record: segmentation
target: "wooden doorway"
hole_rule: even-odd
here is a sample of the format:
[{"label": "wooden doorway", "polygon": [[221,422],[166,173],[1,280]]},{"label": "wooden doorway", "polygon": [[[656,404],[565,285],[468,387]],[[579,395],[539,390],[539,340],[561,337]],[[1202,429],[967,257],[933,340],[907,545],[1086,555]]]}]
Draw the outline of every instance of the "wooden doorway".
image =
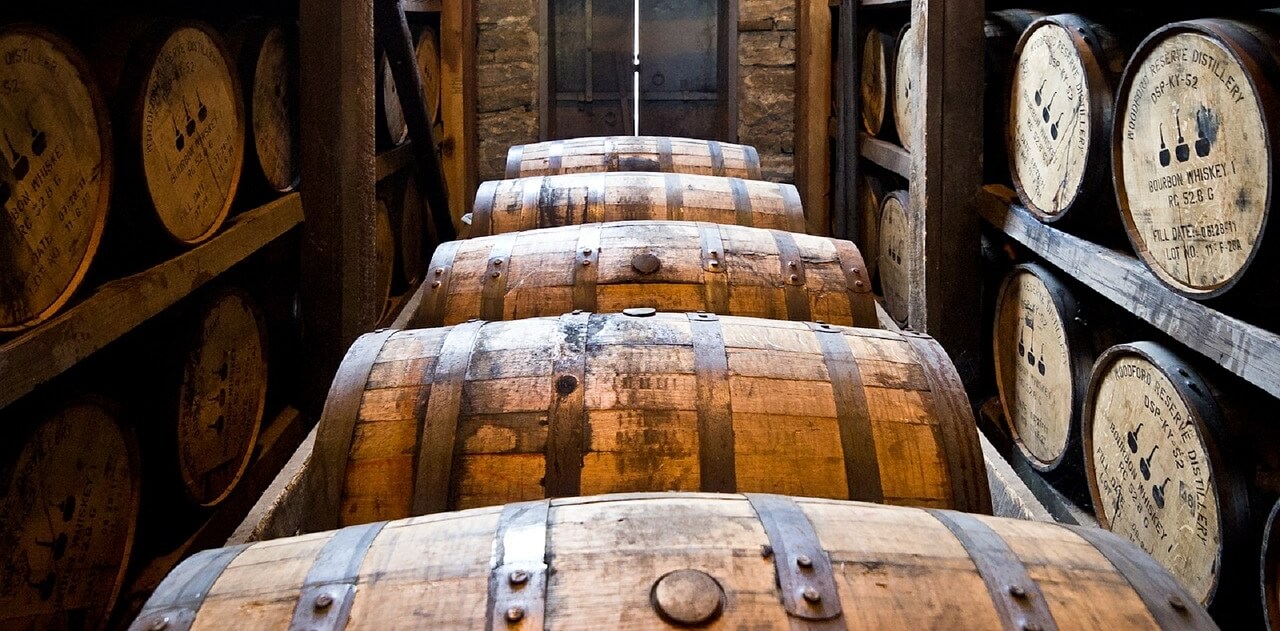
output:
[{"label": "wooden doorway", "polygon": [[544,109],[544,137],[551,139],[606,135],[660,135],[729,140],[736,140],[736,112],[732,106],[736,81],[736,0],[546,0],[544,75],[547,82],[544,93],[549,105]]}]

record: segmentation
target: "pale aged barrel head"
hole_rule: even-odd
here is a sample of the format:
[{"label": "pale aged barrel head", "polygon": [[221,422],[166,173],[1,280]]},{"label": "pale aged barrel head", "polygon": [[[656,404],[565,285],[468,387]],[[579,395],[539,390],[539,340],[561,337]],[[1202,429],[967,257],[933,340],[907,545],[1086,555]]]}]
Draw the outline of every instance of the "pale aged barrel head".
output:
[{"label": "pale aged barrel head", "polygon": [[184,489],[192,500],[202,506],[213,506],[223,501],[235,488],[250,462],[263,417],[268,381],[268,363],[264,324],[258,309],[246,294],[228,290],[216,294],[194,324],[190,344],[185,353],[179,390],[176,431],[179,468]]},{"label": "pale aged barrel head", "polygon": [[907,210],[907,194],[899,190],[887,196],[883,203],[880,220],[879,271],[884,298],[884,306],[889,315],[900,325],[906,325],[908,318],[908,304],[911,287],[910,275],[912,251],[914,247]]},{"label": "pale aged barrel head", "polygon": [[872,27],[868,32],[863,44],[860,92],[862,107],[862,123],[867,132],[873,135],[880,135],[886,124],[892,122],[892,113],[888,111],[889,102],[893,95],[894,65],[893,37]]},{"label": "pale aged barrel head", "polygon": [[439,114],[441,98],[441,69],[440,44],[438,32],[432,26],[426,26],[420,35],[415,52],[417,63],[422,80],[426,105],[429,117],[433,122],[439,120]]},{"label": "pale aged barrel head", "polygon": [[1192,298],[1211,298],[1226,292],[1244,276],[1260,247],[1273,197],[1276,92],[1262,74],[1275,71],[1276,63],[1264,46],[1275,47],[1274,41],[1261,44],[1240,24],[1222,20],[1200,20],[1174,24],[1156,31],[1140,45],[1119,89],[1120,116],[1113,135],[1113,168],[1118,201],[1130,240],[1140,257],[1164,283]]},{"label": "pale aged barrel head", "polygon": [[1104,527],[1137,544],[1171,572],[1203,605],[1212,603],[1224,574],[1224,546],[1240,545],[1231,540],[1240,528],[1242,493],[1237,493],[1216,445],[1217,405],[1200,377],[1168,351],[1155,344],[1144,342],[1113,347],[1099,359],[1090,386],[1082,430],[1089,483],[1097,518]]},{"label": "pale aged barrel head", "polygon": [[1074,370],[1073,353],[1085,350],[1072,348],[1072,313],[1063,312],[1070,298],[1065,289],[1037,265],[1017,267],[1005,280],[998,297],[994,335],[994,351],[997,382],[1004,413],[1016,443],[1031,464],[1041,470],[1051,470],[1061,463],[1076,442],[1076,411],[1087,385],[1088,373],[1078,375]]},{"label": "pale aged barrel head", "polygon": [[379,64],[379,73],[380,81],[378,93],[380,101],[379,110],[382,126],[382,132],[391,146],[398,146],[408,141],[409,130],[405,115],[401,105],[389,58],[384,53]]},{"label": "pale aged barrel head", "polygon": [[1266,523],[1262,542],[1263,546],[1260,561],[1260,586],[1263,604],[1263,610],[1267,628],[1273,630],[1280,629],[1280,522],[1280,502],[1276,502],[1271,511]]},{"label": "pale aged barrel head", "polygon": [[120,591],[135,536],[140,486],[136,447],[131,436],[120,426],[110,410],[97,402],[81,401],[67,405],[43,420],[21,447],[2,481],[5,500],[0,507],[0,622],[17,623],[17,628],[104,628]]},{"label": "pale aged barrel head", "polygon": [[170,29],[147,56],[149,67],[136,102],[136,120],[132,130],[137,136],[126,140],[140,149],[144,187],[162,229],[177,243],[191,245],[210,239],[226,219],[240,182],[245,147],[244,112],[238,81],[220,35],[199,23],[183,23]]},{"label": "pale aged barrel head", "polygon": [[895,58],[892,107],[894,120],[900,142],[905,149],[912,152],[912,136],[918,108],[915,99],[921,64],[918,58],[919,51],[916,42],[916,33],[910,24],[903,28],[898,37],[898,48]]},{"label": "pale aged barrel head", "polygon": [[0,177],[0,332],[21,330],[52,317],[70,298],[84,278],[101,241],[111,192],[113,163],[108,113],[87,62],[66,40],[33,26],[11,26],[0,29],[0,85],[5,86],[0,101],[0,150],[5,166]]},{"label": "pale aged barrel head", "polygon": [[300,169],[300,156],[298,132],[298,59],[294,34],[281,26],[269,29],[264,38],[255,64],[254,81],[251,91],[250,127],[257,157],[268,185],[275,191],[286,192],[294,190],[298,184]]}]

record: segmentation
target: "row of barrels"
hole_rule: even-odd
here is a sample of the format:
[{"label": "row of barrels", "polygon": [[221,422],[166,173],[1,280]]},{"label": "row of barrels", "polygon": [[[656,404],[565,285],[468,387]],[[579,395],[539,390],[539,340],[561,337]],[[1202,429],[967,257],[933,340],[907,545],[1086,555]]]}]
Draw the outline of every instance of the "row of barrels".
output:
[{"label": "row of barrels", "polygon": [[291,26],[251,19],[220,33],[205,23],[182,21],[127,22],[72,41],[41,26],[21,24],[0,27],[0,139],[0,334],[25,330],[50,318],[66,305],[84,280],[104,240],[123,258],[137,257],[137,250],[191,247],[211,238],[226,221],[239,191],[281,193],[297,188],[299,174],[296,36]]},{"label": "row of barrels", "polygon": [[[1139,550],[1102,531],[1024,524],[961,513],[991,513],[991,500],[976,427],[963,385],[944,350],[930,337],[872,329],[870,284],[861,255],[851,243],[758,226],[785,214],[786,188],[732,177],[684,174],[658,166],[655,170],[539,176],[487,184],[471,220],[474,237],[438,247],[408,330],[380,330],[359,338],[341,363],[317,430],[307,500],[308,530],[341,530],[200,553],[167,577],[132,626],[139,629],[238,624],[249,607],[261,628],[430,626],[434,628],[682,628],[729,624],[768,628],[816,626],[1050,628],[1123,620],[1124,627],[1215,628],[1191,594]],[[883,598],[887,586],[919,595],[928,606]],[[1046,541],[1065,543],[1045,557]],[[630,159],[598,161],[605,170]]]},{"label": "row of barrels", "polygon": [[1276,54],[1280,39],[1280,16],[1273,12],[1258,12],[1231,19],[1197,19],[1165,25],[1143,38],[1129,36],[1126,25],[1105,24],[1074,14],[1043,16],[1024,30],[1012,57],[1006,99],[1002,107],[1010,176],[1021,202],[1038,220],[1097,234],[1103,240],[1123,232],[1137,255],[1163,283],[1182,295],[1199,300],[1236,296],[1224,304],[1245,311],[1244,300],[1268,292],[1275,282],[1271,271],[1275,248],[1267,238],[1277,159],[1276,81],[1280,72]]},{"label": "row of barrels", "polygon": [[269,354],[266,316],[251,292],[222,284],[167,315],[116,354],[93,380],[99,388],[70,395],[50,394],[5,411],[6,423],[23,429],[4,450],[0,478],[5,497],[0,514],[0,621],[32,629],[101,629],[110,620],[132,559],[157,555],[180,543],[188,524],[226,500],[244,476],[254,454],[267,400]]},{"label": "row of barrels", "polygon": [[[1222,622],[1244,623],[1258,614],[1258,560],[1262,555],[1262,533],[1270,504],[1280,492],[1264,473],[1275,469],[1280,441],[1261,395],[1235,382],[1214,366],[1188,358],[1164,344],[1139,340],[1142,333],[1119,326],[1085,295],[1041,265],[1028,263],[1015,267],[998,290],[993,335],[996,377],[1007,426],[1024,460],[1068,489],[1085,484],[1099,523],[1140,546],[1173,573]],[[1276,624],[1277,562],[1269,559],[1261,576],[1270,619]]]}]

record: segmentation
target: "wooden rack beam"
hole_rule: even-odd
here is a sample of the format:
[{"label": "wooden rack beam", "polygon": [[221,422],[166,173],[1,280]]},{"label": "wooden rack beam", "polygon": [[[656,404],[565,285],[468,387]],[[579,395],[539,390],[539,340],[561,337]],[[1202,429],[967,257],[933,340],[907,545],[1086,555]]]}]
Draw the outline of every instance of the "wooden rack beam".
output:
[{"label": "wooden rack beam", "polygon": [[902,146],[874,138],[864,131],[859,133],[859,151],[862,157],[904,178],[911,179],[911,156]]},{"label": "wooden rack beam", "polygon": [[77,305],[37,328],[0,346],[0,407],[7,406],[144,323],[259,250],[302,222],[303,212],[300,195],[295,193],[234,218],[223,232],[204,244],[140,273],[104,284]]},{"label": "wooden rack beam", "polygon": [[376,164],[376,179],[380,182],[394,175],[412,163],[414,156],[411,140],[400,146],[377,155]]},{"label": "wooden rack beam", "polygon": [[1120,307],[1273,396],[1280,397],[1280,336],[1212,309],[1204,304],[1184,297],[1167,288],[1133,255],[1103,247],[1039,222],[1024,209],[989,190],[980,206],[980,214],[987,222],[1049,263]]}]

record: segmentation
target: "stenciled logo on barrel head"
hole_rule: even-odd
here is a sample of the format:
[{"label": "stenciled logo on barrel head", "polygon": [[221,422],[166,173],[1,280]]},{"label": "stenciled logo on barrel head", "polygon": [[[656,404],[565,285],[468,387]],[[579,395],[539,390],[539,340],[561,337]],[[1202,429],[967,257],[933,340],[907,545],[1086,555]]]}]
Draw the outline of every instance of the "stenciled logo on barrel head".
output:
[{"label": "stenciled logo on barrel head", "polygon": [[1090,110],[1085,70],[1078,51],[1066,29],[1056,24],[1046,22],[1027,35],[1012,76],[1009,109],[1011,167],[1023,201],[1032,209],[1047,215],[1056,215],[1074,204],[1084,183],[1084,175],[1091,144],[1099,140],[1090,137]]},{"label": "stenciled logo on barrel head", "polygon": [[95,405],[75,405],[42,423],[18,454],[11,477],[5,483],[5,502],[0,507],[0,619],[31,623],[33,628],[71,626],[75,615],[84,616],[89,628],[96,628],[108,618],[131,546],[137,499],[128,448],[118,427]]},{"label": "stenciled logo on barrel head", "polygon": [[997,332],[998,382],[1006,413],[1021,445],[1035,461],[1048,465],[1062,457],[1067,448],[1073,417],[1073,377],[1068,346],[1063,321],[1051,294],[1043,281],[1030,271],[1018,270],[1007,282],[1001,298]]},{"label": "stenciled logo on barrel head", "polygon": [[1146,359],[1123,355],[1107,366],[1093,403],[1092,450],[1086,456],[1092,459],[1100,511],[1112,531],[1134,542],[1174,574],[1193,595],[1204,602],[1212,592],[1220,558],[1221,540],[1219,502],[1199,427],[1168,377]]},{"label": "stenciled logo on barrel head", "polygon": [[174,31],[160,49],[145,87],[143,107],[143,166],[149,193],[163,227],[176,239],[190,244],[207,238],[225,215],[237,188],[244,147],[243,121],[238,115],[239,99],[226,57],[211,36],[198,28],[185,27]]},{"label": "stenciled logo on barrel head", "polygon": [[908,315],[908,294],[910,287],[910,278],[909,259],[910,229],[906,209],[896,196],[890,196],[885,200],[882,211],[880,236],[879,267],[886,311],[899,323],[906,322]]},{"label": "stenciled logo on barrel head", "polygon": [[1122,173],[1119,202],[1133,222],[1133,234],[1147,263],[1165,280],[1189,292],[1214,291],[1241,273],[1260,234],[1268,209],[1271,161],[1260,102],[1241,64],[1219,43],[1203,34],[1174,33],[1145,52],[1121,98],[1120,156],[1116,162]]},{"label": "stenciled logo on barrel head", "polygon": [[81,278],[103,229],[110,177],[103,178],[104,160],[108,160],[95,102],[86,83],[92,80],[49,39],[24,30],[13,30],[0,35],[0,272],[0,329],[19,327],[65,300]]}]

